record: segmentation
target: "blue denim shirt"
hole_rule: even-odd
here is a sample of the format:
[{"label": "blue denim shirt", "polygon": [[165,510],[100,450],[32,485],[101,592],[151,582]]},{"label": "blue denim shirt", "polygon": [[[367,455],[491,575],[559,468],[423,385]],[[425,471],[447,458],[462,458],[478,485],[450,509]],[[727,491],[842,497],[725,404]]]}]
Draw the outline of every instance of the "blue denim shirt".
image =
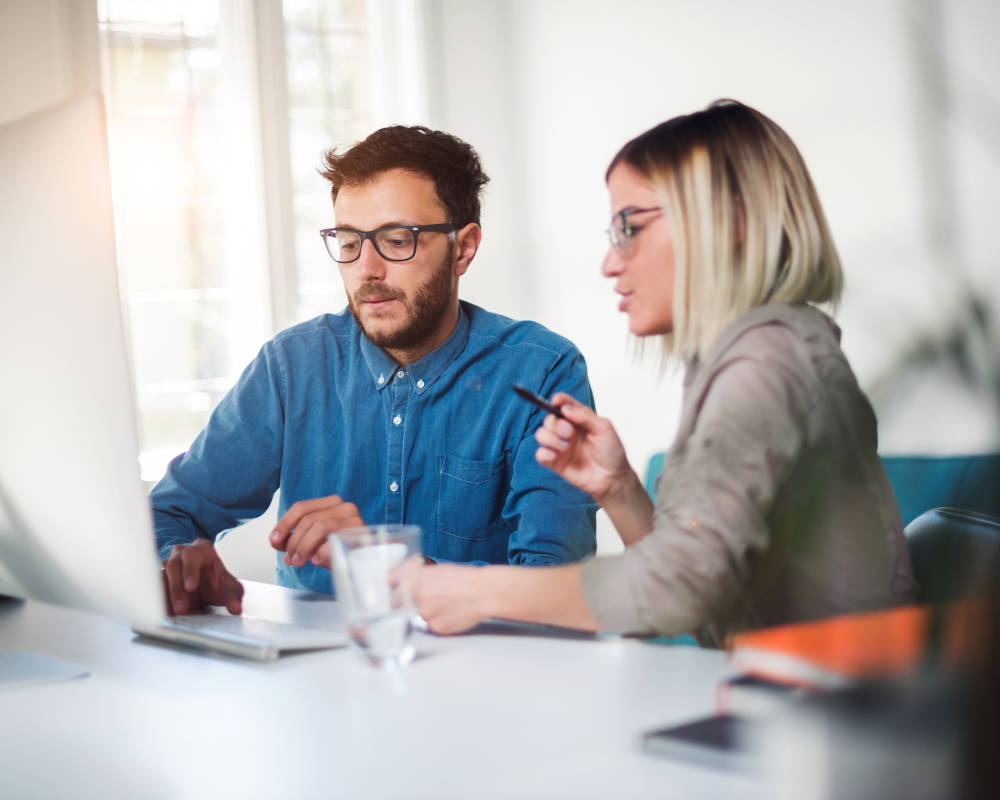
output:
[{"label": "blue denim shirt", "polygon": [[[348,311],[324,315],[286,330],[266,344],[213,413],[188,453],[176,457],[151,494],[160,558],[166,558],[174,544],[212,539],[265,512],[280,485],[280,515],[296,501],[336,494],[357,505],[366,524],[408,523],[421,526],[423,554],[440,561],[547,565],[580,560],[596,551],[595,505],[591,498],[536,462],[534,434],[545,413],[514,396],[510,385],[518,381],[546,398],[561,390],[594,407],[584,359],[571,342],[532,322],[514,321],[462,302],[459,322],[447,341],[420,360],[403,367],[363,335]],[[279,553],[276,577],[280,585],[330,593],[330,571],[308,563],[300,568],[285,565]]]}]

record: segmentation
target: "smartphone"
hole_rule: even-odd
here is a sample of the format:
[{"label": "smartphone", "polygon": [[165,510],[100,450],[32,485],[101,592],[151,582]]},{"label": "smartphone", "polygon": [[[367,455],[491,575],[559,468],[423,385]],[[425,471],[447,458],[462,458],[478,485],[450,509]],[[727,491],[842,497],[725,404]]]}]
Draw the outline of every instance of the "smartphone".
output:
[{"label": "smartphone", "polygon": [[751,721],[727,714],[721,714],[685,724],[646,733],[643,737],[644,749],[648,752],[698,763],[705,766],[730,770],[745,771],[754,769],[754,760],[747,746],[747,740],[754,725]]},{"label": "smartphone", "polygon": [[560,418],[565,418],[559,409],[548,402],[543,398],[522,385],[518,384],[513,384],[512,389],[521,398],[541,409]]}]

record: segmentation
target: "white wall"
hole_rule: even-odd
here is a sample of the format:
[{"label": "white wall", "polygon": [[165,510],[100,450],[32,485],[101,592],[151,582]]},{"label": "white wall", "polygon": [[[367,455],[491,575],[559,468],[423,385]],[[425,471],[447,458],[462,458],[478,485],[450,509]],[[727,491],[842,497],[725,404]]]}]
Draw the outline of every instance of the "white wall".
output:
[{"label": "white wall", "polygon": [[[923,88],[916,79],[911,26],[916,4],[890,1],[806,4],[785,0],[679,2],[675,0],[477,0],[442,0],[434,5],[439,21],[443,94],[437,123],[479,147],[492,179],[485,217],[483,250],[461,292],[468,300],[515,315],[530,315],[576,342],[587,357],[599,409],[617,424],[634,466],[643,468],[650,454],[669,446],[679,413],[678,374],[658,382],[655,368],[628,356],[626,328],[610,284],[599,276],[609,212],[602,179],[607,163],[624,141],[670,116],[695,110],[720,97],[733,97],[761,109],[786,129],[804,153],[827,213],[847,271],[847,292],[840,315],[846,352],[881,414],[883,451],[962,452],[1000,448],[1000,420],[995,391],[978,378],[956,375],[952,362],[899,372],[906,356],[924,342],[938,342],[966,320],[957,274],[968,265],[975,292],[1000,311],[1000,251],[990,223],[1000,215],[997,147],[971,133],[965,119],[978,112],[979,129],[1000,130],[996,89],[1000,27],[996,3],[953,0],[944,5],[947,56],[980,90],[952,104],[948,146],[961,170],[955,177],[961,215],[961,247],[970,254],[962,263],[941,265],[926,238],[928,193],[918,115]],[[994,104],[984,111],[969,100],[986,95]]]},{"label": "white wall", "polygon": [[512,73],[512,36],[509,4],[501,0],[428,2],[427,27],[430,88],[428,125],[445,129],[472,144],[480,154],[491,181],[487,186],[482,218],[484,239],[471,271],[462,280],[462,297],[496,312],[517,318],[532,317],[536,304],[530,257],[523,248],[527,215],[524,207],[523,162],[522,144],[518,132],[519,99]]},{"label": "white wall", "polygon": [[100,90],[100,72],[95,0],[0,0],[0,125],[86,92]]}]

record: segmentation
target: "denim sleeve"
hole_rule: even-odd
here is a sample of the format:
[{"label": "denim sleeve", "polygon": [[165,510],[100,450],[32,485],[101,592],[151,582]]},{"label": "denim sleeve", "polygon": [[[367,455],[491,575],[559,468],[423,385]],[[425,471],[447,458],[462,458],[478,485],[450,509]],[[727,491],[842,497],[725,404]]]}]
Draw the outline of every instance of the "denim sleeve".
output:
[{"label": "denim sleeve", "polygon": [[[534,565],[551,565],[578,561],[596,552],[596,519],[597,505],[589,495],[574,487],[552,471],[538,463],[535,458],[537,447],[534,435],[547,413],[537,409],[532,415],[512,462],[510,489],[502,514],[515,531],[509,538],[508,559],[511,564]],[[557,392],[564,392],[594,409],[594,401],[583,356],[574,347],[559,356],[547,375],[539,392],[547,399]]]},{"label": "denim sleeve", "polygon": [[285,386],[277,352],[269,341],[213,412],[207,425],[198,436],[188,452],[172,460],[165,475],[150,493],[160,560],[166,559],[174,545],[191,543],[200,537],[214,542],[217,535],[266,512],[279,485],[283,440]]}]

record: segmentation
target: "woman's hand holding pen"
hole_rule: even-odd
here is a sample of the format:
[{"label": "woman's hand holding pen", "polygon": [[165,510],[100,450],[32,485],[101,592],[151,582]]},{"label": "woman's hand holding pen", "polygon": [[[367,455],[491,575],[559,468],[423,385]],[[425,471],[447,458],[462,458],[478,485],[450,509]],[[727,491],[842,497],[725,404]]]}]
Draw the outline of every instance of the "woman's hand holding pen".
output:
[{"label": "woman's hand holding pen", "polygon": [[627,474],[632,472],[619,437],[610,421],[600,417],[592,410],[564,393],[558,393],[552,399],[551,403],[561,410],[564,420],[549,414],[534,436],[540,446],[536,453],[536,461],[554,471],[570,483],[591,495],[602,505],[627,479]]},{"label": "woman's hand holding pen", "polygon": [[651,530],[653,506],[638,477],[629,464],[622,444],[612,424],[565,393],[557,393],[551,403],[560,409],[564,419],[549,414],[534,436],[540,446],[536,452],[536,461],[554,471],[570,483],[591,495],[608,514],[626,545],[632,544]]}]

